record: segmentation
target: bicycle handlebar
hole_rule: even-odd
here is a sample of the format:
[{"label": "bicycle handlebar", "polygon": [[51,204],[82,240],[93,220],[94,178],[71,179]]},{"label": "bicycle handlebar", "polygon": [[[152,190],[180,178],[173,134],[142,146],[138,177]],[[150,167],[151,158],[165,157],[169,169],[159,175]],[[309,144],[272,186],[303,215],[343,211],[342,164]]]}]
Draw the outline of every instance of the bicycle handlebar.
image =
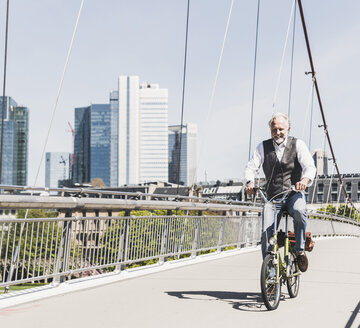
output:
[{"label": "bicycle handlebar", "polygon": [[283,194],[285,195],[279,200],[276,202],[282,202],[290,192],[294,191],[295,192],[299,192],[299,190],[296,190],[294,185],[291,186],[285,190],[275,195],[269,200],[267,200],[261,187],[259,186],[255,186],[254,188],[257,193],[258,191],[261,197],[262,197],[265,202],[271,202],[277,197]]}]

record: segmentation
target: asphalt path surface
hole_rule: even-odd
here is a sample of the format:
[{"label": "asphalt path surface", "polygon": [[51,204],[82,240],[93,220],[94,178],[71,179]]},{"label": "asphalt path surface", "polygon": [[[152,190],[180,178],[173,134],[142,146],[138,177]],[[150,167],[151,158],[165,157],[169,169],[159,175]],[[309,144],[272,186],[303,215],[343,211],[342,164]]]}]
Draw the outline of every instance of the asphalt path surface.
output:
[{"label": "asphalt path surface", "polygon": [[301,276],[299,296],[291,300],[284,285],[282,289],[282,299],[277,310],[268,312],[262,301],[259,282],[261,262],[260,251],[243,254],[160,272],[99,287],[57,296],[1,310],[0,315],[0,323],[2,327],[151,327],[314,327],[360,327],[360,238],[317,239],[313,252],[308,253],[309,270]]}]

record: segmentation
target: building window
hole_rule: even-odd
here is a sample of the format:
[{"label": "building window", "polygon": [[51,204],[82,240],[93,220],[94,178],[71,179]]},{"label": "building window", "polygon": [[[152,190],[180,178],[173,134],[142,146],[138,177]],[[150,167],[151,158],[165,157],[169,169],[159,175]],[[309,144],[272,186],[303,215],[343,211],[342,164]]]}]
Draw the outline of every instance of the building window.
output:
[{"label": "building window", "polygon": [[347,182],[349,183],[346,183],[346,190],[347,192],[351,192],[351,182]]},{"label": "building window", "polygon": [[360,182],[358,182],[358,189],[360,192]]},{"label": "building window", "polygon": [[331,189],[332,187],[332,192],[337,192],[338,191],[338,187],[337,183],[332,183]]},{"label": "building window", "polygon": [[319,193],[323,193],[324,191],[324,184],[322,183],[321,182],[318,186],[318,191]]},{"label": "building window", "polygon": [[358,193],[358,199],[360,202],[360,193]]},{"label": "building window", "polygon": [[318,194],[317,197],[318,202],[323,202],[323,195],[322,194]]},{"label": "building window", "polygon": [[337,194],[333,194],[332,193],[331,198],[333,202],[337,201]]}]

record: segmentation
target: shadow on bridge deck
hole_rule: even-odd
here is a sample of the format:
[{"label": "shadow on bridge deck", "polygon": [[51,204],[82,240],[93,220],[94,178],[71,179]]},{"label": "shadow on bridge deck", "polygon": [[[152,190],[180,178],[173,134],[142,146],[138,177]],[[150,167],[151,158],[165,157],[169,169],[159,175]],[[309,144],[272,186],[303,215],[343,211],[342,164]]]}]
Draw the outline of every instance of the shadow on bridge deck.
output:
[{"label": "shadow on bridge deck", "polygon": [[360,323],[359,303],[360,297],[360,238],[317,240],[315,249],[309,256],[309,271],[302,275],[299,296],[291,300],[283,288],[282,300],[277,311],[268,312],[261,300],[259,279],[261,262],[261,256],[259,251],[243,254],[160,272],[99,287],[49,298],[0,311],[0,324],[15,327],[76,327],[80,326],[93,327],[193,327],[197,326],[214,327],[264,327],[304,327],[358,327]]}]

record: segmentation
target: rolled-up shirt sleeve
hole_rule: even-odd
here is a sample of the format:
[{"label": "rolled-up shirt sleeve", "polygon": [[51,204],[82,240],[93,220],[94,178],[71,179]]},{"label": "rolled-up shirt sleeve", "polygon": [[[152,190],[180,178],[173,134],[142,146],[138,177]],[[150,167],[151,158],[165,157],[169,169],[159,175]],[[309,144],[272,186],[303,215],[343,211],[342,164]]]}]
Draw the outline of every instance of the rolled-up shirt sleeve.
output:
[{"label": "rolled-up shirt sleeve", "polygon": [[311,183],[307,186],[311,186],[314,180],[316,173],[316,167],[315,167],[313,159],[305,143],[301,140],[297,139],[296,146],[298,160],[302,168],[302,178],[306,177],[306,178],[310,179]]},{"label": "rolled-up shirt sleeve", "polygon": [[245,184],[249,181],[254,182],[257,175],[259,169],[263,163],[264,159],[264,152],[263,143],[261,142],[256,148],[254,153],[252,157],[248,163],[247,164],[245,168],[243,183]]}]

